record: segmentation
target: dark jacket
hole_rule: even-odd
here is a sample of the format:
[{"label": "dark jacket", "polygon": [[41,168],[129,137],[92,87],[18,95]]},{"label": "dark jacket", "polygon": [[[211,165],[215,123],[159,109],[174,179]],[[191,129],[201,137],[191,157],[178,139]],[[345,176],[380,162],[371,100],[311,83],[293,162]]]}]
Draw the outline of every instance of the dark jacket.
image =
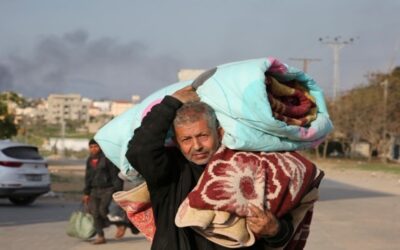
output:
[{"label": "dark jacket", "polygon": [[[175,116],[176,111],[182,104],[180,101],[170,96],[166,96],[161,103],[153,107],[143,120],[141,126],[135,130],[134,136],[129,143],[126,156],[131,165],[143,176],[147,183],[153,208],[156,225],[156,232],[153,240],[152,249],[166,249],[170,250],[181,249],[192,249],[197,250],[214,249],[216,250],[229,249],[216,244],[206,239],[193,231],[190,227],[182,228],[176,227],[174,221],[179,206],[196,184],[203,171],[205,166],[200,166],[188,161],[176,147],[164,147],[166,137]],[[282,223],[282,232],[279,233],[280,237],[272,240],[282,240],[282,236],[288,233],[288,223]],[[253,246],[247,249],[261,249],[266,242],[262,238]]]},{"label": "dark jacket", "polygon": [[[118,176],[119,169],[109,160],[105,156],[101,151],[100,155],[88,157],[86,164],[85,181],[85,185],[83,193],[86,195],[90,195],[91,190],[94,188],[106,188],[113,187],[114,192],[122,190],[123,182]],[[98,158],[98,162],[96,167],[91,166],[91,160],[94,158]]]}]

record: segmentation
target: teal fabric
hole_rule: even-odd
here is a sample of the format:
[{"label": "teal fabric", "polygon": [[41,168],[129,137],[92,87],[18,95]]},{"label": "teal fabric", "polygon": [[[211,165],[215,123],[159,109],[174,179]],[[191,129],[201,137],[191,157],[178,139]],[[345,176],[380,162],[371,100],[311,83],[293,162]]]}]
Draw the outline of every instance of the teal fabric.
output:
[{"label": "teal fabric", "polygon": [[135,106],[129,109],[106,124],[93,136],[100,146],[106,157],[116,165],[120,169],[122,174],[129,180],[138,185],[143,181],[135,170],[129,163],[125,156],[127,149],[128,143],[132,137],[135,129],[140,126],[142,119],[151,108],[151,107],[160,102],[165,96],[173,93],[177,90],[189,85],[193,81],[186,81],[173,84],[157,91]]},{"label": "teal fabric", "polygon": [[[201,100],[209,104],[216,110],[218,119],[225,131],[223,144],[233,149],[259,151],[296,150],[313,147],[317,144],[333,129],[324,100],[323,92],[311,77],[298,69],[285,65],[274,59],[264,58],[232,63],[218,66],[216,73],[201,85],[197,90]],[[264,83],[266,71],[281,81],[298,80],[310,90],[310,94],[316,99],[318,110],[317,119],[311,123],[310,127],[291,126],[274,118],[267,96]]]},{"label": "teal fabric", "polygon": [[[319,144],[333,128],[326,106],[322,90],[311,77],[300,70],[284,64],[273,58],[262,58],[231,63],[218,66],[214,74],[205,80],[196,90],[201,100],[213,107],[220,122],[225,131],[222,143],[232,149],[251,151],[290,151],[311,148]],[[127,145],[133,134],[134,129],[140,126],[141,120],[148,111],[166,95],[173,93],[177,90],[192,83],[191,80],[170,85],[154,93],[145,99],[139,104],[112,120],[96,133],[95,138],[105,154],[114,164],[120,168],[122,173],[132,180],[138,180],[137,174],[125,157]],[[298,80],[309,89],[311,95],[315,98],[318,110],[317,119],[313,121],[309,127],[304,127],[289,125],[274,118],[267,96],[264,71],[283,82],[293,80]]]}]

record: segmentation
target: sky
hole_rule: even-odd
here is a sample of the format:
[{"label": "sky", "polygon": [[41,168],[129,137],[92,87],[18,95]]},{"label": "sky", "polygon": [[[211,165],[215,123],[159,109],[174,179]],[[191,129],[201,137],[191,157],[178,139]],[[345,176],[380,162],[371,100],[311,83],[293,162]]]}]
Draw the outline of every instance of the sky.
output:
[{"label": "sky", "polygon": [[[400,0],[394,0],[182,0],[0,0],[0,91],[14,91],[31,98],[47,97],[51,93],[77,93],[89,98],[98,99],[128,100],[133,95],[139,95],[143,98],[166,86],[178,82],[177,74],[180,69],[209,69],[219,65],[236,61],[272,56],[289,65],[302,69],[304,63],[295,58],[319,59],[309,63],[307,73],[313,77],[328,97],[333,94],[333,49],[326,43],[338,36],[341,43],[354,39],[353,43],[346,44],[339,52],[340,83],[337,88],[339,93],[367,82],[367,75],[374,72],[387,72],[391,66],[399,65],[400,21]],[[318,41],[322,36],[323,42]]]}]

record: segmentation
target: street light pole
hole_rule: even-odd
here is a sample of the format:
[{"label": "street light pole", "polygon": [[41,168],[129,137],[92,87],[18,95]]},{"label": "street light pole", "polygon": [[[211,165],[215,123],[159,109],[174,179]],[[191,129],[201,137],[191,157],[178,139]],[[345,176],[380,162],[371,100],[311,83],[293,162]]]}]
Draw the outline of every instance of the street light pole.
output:
[{"label": "street light pole", "polygon": [[340,93],[340,82],[339,61],[339,53],[342,48],[346,45],[350,44],[354,42],[354,38],[351,38],[347,40],[342,41],[341,37],[337,36],[332,39],[328,37],[324,38],[319,38],[319,41],[323,44],[325,44],[332,48],[333,52],[333,100],[336,100],[338,90]]}]

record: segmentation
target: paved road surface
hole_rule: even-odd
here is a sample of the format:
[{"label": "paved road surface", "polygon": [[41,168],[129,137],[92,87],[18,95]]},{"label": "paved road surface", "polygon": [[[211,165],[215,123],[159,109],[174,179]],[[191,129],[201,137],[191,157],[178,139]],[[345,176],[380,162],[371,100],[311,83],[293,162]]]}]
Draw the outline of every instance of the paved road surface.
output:
[{"label": "paved road surface", "polygon": [[[399,249],[400,243],[400,196],[363,189],[326,179],[321,185],[321,200],[317,203],[309,239],[306,248],[310,250],[372,249]],[[109,249],[128,250],[136,249],[145,250],[150,248],[149,243],[140,235],[135,236],[128,232],[126,237],[118,241],[112,239],[116,228],[109,228],[106,232],[106,237],[110,238],[107,244],[99,246],[93,246],[88,243],[66,236],[65,229],[68,218],[72,211],[77,208],[76,204],[58,199],[42,198],[30,207],[17,207],[12,205],[6,200],[0,200],[0,243],[1,249],[15,250],[30,249],[50,249],[61,250],[65,249],[88,250],[92,249],[103,250]]]}]

